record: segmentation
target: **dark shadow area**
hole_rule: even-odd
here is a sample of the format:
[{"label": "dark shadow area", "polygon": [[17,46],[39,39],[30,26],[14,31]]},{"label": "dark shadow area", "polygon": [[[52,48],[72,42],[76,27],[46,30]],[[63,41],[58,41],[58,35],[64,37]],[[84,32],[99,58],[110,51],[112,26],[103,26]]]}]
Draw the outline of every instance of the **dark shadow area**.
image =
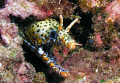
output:
[{"label": "dark shadow area", "polygon": [[23,20],[19,17],[14,16],[11,14],[10,13],[9,18],[10,18],[12,23],[14,23],[20,28],[27,27],[28,26],[35,21],[35,17],[31,15],[31,16],[28,17],[24,20]]},{"label": "dark shadow area", "polygon": [[0,9],[3,8],[4,8],[5,2],[7,0],[0,0]]},{"label": "dark shadow area", "polygon": [[[90,34],[93,34],[94,32],[94,31],[91,26],[92,26],[92,16],[93,16],[91,12],[89,12],[83,13],[79,7],[77,8],[76,9],[74,15],[79,16],[81,17],[80,22],[81,23],[77,23],[71,28],[70,32],[71,31],[73,35],[75,40],[79,42],[77,43],[81,43],[82,44],[84,49],[86,49],[87,42],[89,39]],[[64,26],[65,28],[75,19],[71,20],[68,19],[64,20],[63,24],[64,22]]]}]

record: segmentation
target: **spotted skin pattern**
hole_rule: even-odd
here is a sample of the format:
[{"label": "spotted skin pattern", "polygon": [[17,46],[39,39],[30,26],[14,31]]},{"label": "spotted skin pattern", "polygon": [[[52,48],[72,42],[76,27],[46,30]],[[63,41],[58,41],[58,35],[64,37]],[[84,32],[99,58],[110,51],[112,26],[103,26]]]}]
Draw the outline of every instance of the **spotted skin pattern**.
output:
[{"label": "spotted skin pattern", "polygon": [[23,38],[24,38],[24,42],[34,51],[36,51],[38,56],[42,58],[45,63],[46,61],[46,64],[50,67],[57,73],[61,76],[64,77],[68,77],[70,74],[70,72],[66,70],[59,64],[54,56],[53,51],[52,53],[51,48],[53,44],[54,43],[62,41],[60,42],[66,46],[66,47],[70,49],[74,49],[76,45],[80,45],[81,47],[81,44],[79,44],[75,43],[75,39],[74,41],[70,36],[69,33],[68,33],[70,29],[78,20],[79,19],[75,19],[66,29],[61,28],[63,27],[63,18],[61,14],[60,16],[60,25],[55,19],[49,18],[42,21],[36,22],[30,25],[30,27],[26,28],[23,29],[25,30],[21,30],[20,33]]},{"label": "spotted skin pattern", "polygon": [[55,19],[47,18],[49,19],[45,19],[44,21],[36,22],[38,23],[33,23],[28,30],[28,32],[26,34],[31,41],[31,42],[37,46],[38,45],[46,44],[47,43],[52,42],[51,38],[49,36],[50,34],[53,30],[57,32],[58,26],[59,28],[59,24]]}]

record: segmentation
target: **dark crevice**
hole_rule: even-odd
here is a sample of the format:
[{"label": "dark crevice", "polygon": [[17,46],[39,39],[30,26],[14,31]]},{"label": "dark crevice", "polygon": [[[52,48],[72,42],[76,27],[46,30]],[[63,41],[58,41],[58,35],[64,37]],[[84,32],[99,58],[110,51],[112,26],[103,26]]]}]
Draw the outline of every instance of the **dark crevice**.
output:
[{"label": "dark crevice", "polygon": [[5,1],[7,0],[0,0],[0,9],[5,7]]}]

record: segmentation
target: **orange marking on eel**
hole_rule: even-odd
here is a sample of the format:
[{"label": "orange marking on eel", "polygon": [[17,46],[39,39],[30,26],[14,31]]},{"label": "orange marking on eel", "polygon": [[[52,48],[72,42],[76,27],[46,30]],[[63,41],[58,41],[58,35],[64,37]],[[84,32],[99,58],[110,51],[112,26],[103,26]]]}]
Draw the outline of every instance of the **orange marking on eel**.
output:
[{"label": "orange marking on eel", "polygon": [[42,58],[44,61],[48,61],[49,59],[50,58],[45,58],[45,52],[42,57]]},{"label": "orange marking on eel", "polygon": [[61,39],[64,44],[65,42],[65,40],[62,40],[66,37],[62,37]]},{"label": "orange marking on eel", "polygon": [[71,73],[65,72],[60,72],[61,76],[66,77],[68,77],[70,74]]},{"label": "orange marking on eel", "polygon": [[49,65],[52,67],[54,66],[54,65],[51,61]]},{"label": "orange marking on eel", "polygon": [[57,69],[58,68],[53,69],[56,71]]}]

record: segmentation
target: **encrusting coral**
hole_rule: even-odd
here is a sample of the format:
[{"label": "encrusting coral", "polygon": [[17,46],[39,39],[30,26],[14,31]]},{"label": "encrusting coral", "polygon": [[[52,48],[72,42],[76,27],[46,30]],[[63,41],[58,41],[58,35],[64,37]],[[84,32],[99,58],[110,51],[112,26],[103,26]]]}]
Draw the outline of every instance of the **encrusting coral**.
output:
[{"label": "encrusting coral", "polygon": [[47,10],[51,10],[53,14],[51,15],[55,17],[55,16],[64,15],[64,17],[67,17],[73,14],[74,13],[74,9],[77,7],[75,5],[67,0],[43,0],[45,1],[41,0],[30,0],[28,1],[34,2],[42,8],[42,9]]},{"label": "encrusting coral", "polygon": [[[9,83],[9,82],[24,83],[31,83],[38,82],[36,83],[45,82],[49,82],[54,83],[52,82],[58,83],[56,82],[69,83],[84,83],[88,82],[88,83],[92,82],[93,83],[95,82],[100,83],[100,82],[107,83],[119,83],[120,75],[119,77],[120,63],[120,27],[119,29],[120,22],[119,17],[120,19],[120,1],[118,0],[74,0],[76,1],[70,0],[17,0],[5,0],[5,4],[1,7],[0,12],[0,82],[4,82]],[[20,18],[23,22],[28,18],[30,18],[30,16],[33,16],[33,21],[45,19],[49,17],[55,18],[58,22],[59,15],[63,15],[64,18],[70,18],[72,15],[76,17],[82,16],[80,25],[76,23],[72,28],[73,31],[77,31],[73,33],[71,37],[75,37],[73,38],[77,40],[77,42],[81,42],[82,41],[83,47],[77,47],[73,50],[68,49],[63,45],[52,46],[52,48],[51,49],[58,61],[62,66],[70,71],[70,76],[66,78],[63,78],[56,74],[50,69],[49,69],[44,72],[39,72],[35,70],[37,70],[32,63],[28,63],[27,59],[25,58],[23,48],[20,46],[23,44],[23,40],[18,34],[18,30],[24,27],[19,27],[20,24],[13,21],[14,20],[9,17],[11,16],[15,16],[16,18]],[[90,15],[90,12],[92,15],[90,19],[91,19],[91,26],[87,26],[88,21],[84,16],[85,15]],[[64,19],[63,23],[64,25],[63,26],[70,24],[71,19]],[[90,29],[94,30],[92,31],[94,32],[90,32]],[[25,22],[23,25],[28,23]],[[82,23],[84,21],[86,24]],[[78,31],[76,30],[81,30],[80,32]],[[76,8],[78,8],[77,10],[76,12]],[[39,63],[37,62],[37,64],[41,64]],[[30,54],[29,57],[31,57]],[[82,35],[84,36],[79,36]],[[83,38],[78,38],[81,37]]]}]

